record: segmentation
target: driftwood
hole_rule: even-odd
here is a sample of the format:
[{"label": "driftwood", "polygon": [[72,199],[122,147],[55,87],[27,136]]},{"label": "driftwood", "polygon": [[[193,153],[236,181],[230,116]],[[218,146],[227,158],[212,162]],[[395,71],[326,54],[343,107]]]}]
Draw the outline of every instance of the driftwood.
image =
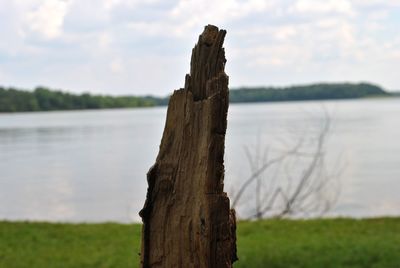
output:
[{"label": "driftwood", "polygon": [[144,207],[140,212],[143,222],[141,260],[141,267],[222,267],[231,267],[236,258],[236,228],[234,211],[230,209],[229,199],[223,190],[224,168],[223,160],[225,136],[227,123],[226,119],[228,107],[228,77],[224,71],[226,61],[223,43],[226,31],[209,24],[200,36],[197,44],[192,51],[190,74],[186,75],[184,89],[175,90],[169,101],[165,127],[156,163],[151,167],[147,175],[148,185],[147,195]]}]

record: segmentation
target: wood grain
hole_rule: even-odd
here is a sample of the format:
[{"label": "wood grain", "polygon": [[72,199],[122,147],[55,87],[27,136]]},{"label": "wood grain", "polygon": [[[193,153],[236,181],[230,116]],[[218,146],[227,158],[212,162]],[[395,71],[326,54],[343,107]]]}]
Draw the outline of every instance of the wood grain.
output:
[{"label": "wood grain", "polygon": [[165,128],[156,162],[147,173],[148,189],[144,207],[140,212],[143,222],[142,238],[141,267],[231,267],[236,258],[236,228],[234,211],[230,209],[229,199],[224,191],[224,147],[227,122],[228,98],[228,78],[224,70],[226,60],[223,46],[226,30],[220,30],[215,26],[207,25],[192,52],[190,74],[186,75],[184,89],[175,90],[169,101]]}]

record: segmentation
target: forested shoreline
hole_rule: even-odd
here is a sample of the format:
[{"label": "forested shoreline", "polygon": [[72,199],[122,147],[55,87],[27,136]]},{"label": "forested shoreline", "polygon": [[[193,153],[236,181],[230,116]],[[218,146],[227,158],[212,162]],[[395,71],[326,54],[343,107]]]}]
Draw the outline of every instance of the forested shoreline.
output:
[{"label": "forested shoreline", "polygon": [[[39,111],[94,109],[117,108],[144,107],[160,106],[167,105],[169,97],[141,96],[122,96],[94,95],[87,93],[79,94],[75,94],[59,90],[53,90],[43,87],[37,87],[33,91],[14,88],[8,88],[0,87],[0,112],[16,112]],[[279,88],[275,87],[246,87],[230,90],[230,102],[234,103],[247,102],[270,102],[283,101],[316,100],[344,99],[380,96],[389,96],[392,95],[380,87],[369,83],[360,83],[356,84],[348,83],[321,83],[309,85],[284,87]]]},{"label": "forested shoreline", "polygon": [[366,83],[351,84],[351,83],[323,83],[318,84],[284,87],[279,88],[277,87],[244,87],[230,91],[230,102],[263,102],[286,101],[313,100],[345,99],[359,98],[390,95],[390,94],[380,87],[372,84]]}]

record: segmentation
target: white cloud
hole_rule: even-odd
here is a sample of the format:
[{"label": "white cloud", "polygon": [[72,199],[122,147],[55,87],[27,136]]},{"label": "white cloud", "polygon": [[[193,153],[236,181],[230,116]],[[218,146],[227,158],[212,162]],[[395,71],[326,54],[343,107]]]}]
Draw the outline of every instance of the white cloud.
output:
[{"label": "white cloud", "polygon": [[147,22],[137,22],[131,23],[131,26],[137,29],[143,29],[143,32],[151,34],[164,34],[181,36],[202,28],[205,24],[213,24],[223,26],[230,22],[247,16],[253,13],[261,13],[270,9],[273,5],[275,1],[251,0],[247,1],[231,0],[223,0],[219,1],[209,0],[180,0],[168,13],[165,21]]},{"label": "white cloud", "polygon": [[[150,0],[18,0],[11,1],[0,0],[0,29],[8,42],[0,42],[0,57],[4,83],[29,87],[38,84],[54,85],[79,90],[91,89],[105,91],[117,83],[119,91],[124,89],[124,84],[133,85],[139,90],[160,89],[153,94],[163,94],[172,87],[180,86],[189,64],[190,50],[202,28],[209,22],[229,31],[226,40],[227,67],[232,69],[231,78],[232,86],[259,84],[296,83],[310,80],[357,79],[364,78],[388,87],[398,88],[398,79],[392,72],[399,59],[399,43],[396,39],[396,29],[400,27],[399,22],[394,15],[399,12],[400,0],[249,0],[178,0],[174,1]],[[155,68],[157,77],[163,79],[153,79]]]},{"label": "white cloud", "polygon": [[254,64],[256,66],[278,66],[276,67],[282,66],[286,64],[287,64],[284,60],[278,57],[274,57],[270,58],[258,57],[254,62],[250,63],[250,66]]},{"label": "white cloud", "polygon": [[352,4],[353,3],[358,6],[363,7],[372,7],[376,6],[384,8],[384,7],[399,6],[400,6],[400,0],[352,0]]},{"label": "white cloud", "polygon": [[278,43],[272,42],[269,44],[265,44],[253,47],[247,51],[242,55],[241,61],[246,62],[246,65],[253,68],[267,68],[267,69],[280,67],[278,68],[290,70],[294,67],[295,72],[304,68],[305,64],[310,63],[312,56],[311,50],[303,48],[304,47],[289,43]]},{"label": "white cloud", "polygon": [[400,60],[400,50],[394,50],[391,54],[391,58],[398,60]]},{"label": "white cloud", "polygon": [[39,2],[30,10],[26,16],[26,25],[29,29],[42,35],[46,38],[54,38],[60,36],[62,32],[63,21],[67,11],[68,5],[68,1],[58,0],[45,0]]},{"label": "white cloud", "polygon": [[121,73],[125,70],[124,65],[121,59],[115,59],[111,62],[110,66],[110,70],[113,72],[111,73]]},{"label": "white cloud", "polygon": [[139,4],[154,4],[159,2],[162,0],[102,0],[103,6],[107,9],[111,9],[119,5],[125,5],[131,7],[137,6]]},{"label": "white cloud", "polygon": [[100,49],[103,50],[107,50],[110,46],[112,44],[112,40],[113,40],[110,33],[108,32],[103,32],[98,35],[98,44]]},{"label": "white cloud", "polygon": [[0,70],[0,80],[5,80],[6,75],[5,74],[1,68]]},{"label": "white cloud", "polygon": [[274,34],[276,38],[276,39],[281,40],[288,40],[288,39],[293,37],[297,35],[298,33],[298,32],[294,26],[285,26],[281,27],[278,27],[275,32]]},{"label": "white cloud", "polygon": [[336,13],[353,14],[352,6],[350,1],[346,0],[323,0],[325,1],[317,0],[297,0],[292,7],[292,11],[296,12],[309,13]]}]

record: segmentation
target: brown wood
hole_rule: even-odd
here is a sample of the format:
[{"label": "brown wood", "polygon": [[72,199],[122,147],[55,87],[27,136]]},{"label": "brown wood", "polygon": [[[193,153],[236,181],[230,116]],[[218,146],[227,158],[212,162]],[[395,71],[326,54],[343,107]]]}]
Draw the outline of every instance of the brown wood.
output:
[{"label": "brown wood", "polygon": [[225,136],[227,123],[228,95],[228,77],[224,71],[226,61],[223,43],[226,31],[220,30],[215,26],[207,25],[192,52],[190,75],[186,75],[185,88],[174,91],[169,102],[165,127],[156,163],[151,167],[147,175],[148,185],[147,196],[144,207],[140,212],[143,222],[141,260],[141,268],[151,267],[231,267],[236,258],[236,228],[234,211],[230,209],[229,199],[223,190],[224,168],[223,160]]}]

